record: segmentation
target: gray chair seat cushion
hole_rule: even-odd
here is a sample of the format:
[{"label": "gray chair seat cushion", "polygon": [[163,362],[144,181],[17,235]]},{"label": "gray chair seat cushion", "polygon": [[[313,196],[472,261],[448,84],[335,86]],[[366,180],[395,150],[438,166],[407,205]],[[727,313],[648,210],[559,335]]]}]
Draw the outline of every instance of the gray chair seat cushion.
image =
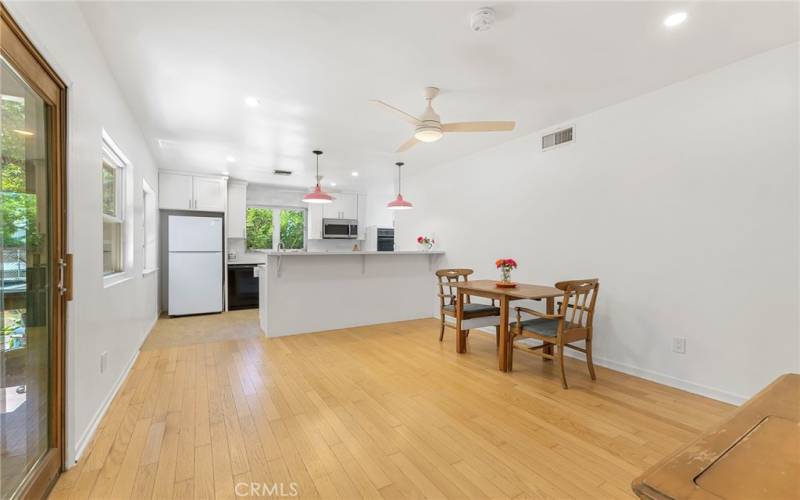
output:
[{"label": "gray chair seat cushion", "polygon": [[525,320],[520,323],[522,329],[534,332],[540,335],[550,337],[557,337],[558,321],[559,320],[542,318],[535,318],[533,319]]},{"label": "gray chair seat cushion", "polygon": [[[464,313],[490,312],[493,312],[499,316],[499,308],[488,304],[478,304],[467,303],[463,304]],[[455,305],[445,305],[444,310],[452,312],[455,312]]]}]

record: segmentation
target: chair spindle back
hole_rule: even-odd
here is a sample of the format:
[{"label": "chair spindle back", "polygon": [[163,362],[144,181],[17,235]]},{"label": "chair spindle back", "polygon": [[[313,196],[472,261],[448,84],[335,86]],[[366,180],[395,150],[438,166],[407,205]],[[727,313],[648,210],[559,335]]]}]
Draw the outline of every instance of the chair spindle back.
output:
[{"label": "chair spindle back", "polygon": [[572,280],[555,283],[555,287],[564,291],[563,299],[559,313],[574,328],[586,328],[591,330],[599,285],[599,279],[586,279],[582,280]]},{"label": "chair spindle back", "polygon": [[[461,281],[468,281],[470,275],[474,273],[473,269],[461,268],[454,268],[452,269],[442,269],[435,272],[439,282],[440,298],[440,306],[443,307],[446,305],[454,305],[456,301],[455,298],[455,293],[451,284]],[[470,303],[469,296],[465,296],[465,302]],[[449,298],[449,303],[445,302],[445,298]],[[448,293],[445,292],[445,287],[448,287]]]}]

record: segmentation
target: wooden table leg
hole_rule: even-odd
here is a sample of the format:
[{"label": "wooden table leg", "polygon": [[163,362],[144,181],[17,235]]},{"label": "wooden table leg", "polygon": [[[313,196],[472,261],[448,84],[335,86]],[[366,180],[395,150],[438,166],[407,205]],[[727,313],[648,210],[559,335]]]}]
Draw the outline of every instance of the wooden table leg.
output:
[{"label": "wooden table leg", "polygon": [[[555,299],[552,297],[547,297],[546,300],[546,314],[550,315],[554,314],[554,303]],[[553,345],[545,342],[542,352],[546,354],[553,355]],[[543,358],[544,361],[552,361],[551,359]]]},{"label": "wooden table leg", "polygon": [[499,370],[506,373],[509,369],[508,357],[509,355],[509,337],[508,326],[509,304],[508,298],[504,295],[499,298],[500,314],[500,320],[499,331],[500,337],[498,353],[498,360]]},{"label": "wooden table leg", "polygon": [[457,353],[466,353],[466,337],[461,327],[462,323],[464,296],[463,292],[457,289],[456,294],[456,347]]}]

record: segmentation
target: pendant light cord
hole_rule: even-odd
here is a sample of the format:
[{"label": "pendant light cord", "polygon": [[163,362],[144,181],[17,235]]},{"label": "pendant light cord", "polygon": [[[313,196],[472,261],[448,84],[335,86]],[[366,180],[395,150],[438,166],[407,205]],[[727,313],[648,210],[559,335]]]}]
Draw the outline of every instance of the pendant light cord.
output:
[{"label": "pendant light cord", "polygon": [[398,194],[402,194],[402,188],[401,184],[402,180],[401,175],[401,167],[405,164],[402,162],[397,162],[396,164],[398,168]]},{"label": "pendant light cord", "polygon": [[319,159],[321,155],[323,152],[319,150],[315,150],[311,152],[316,155],[316,177],[315,175],[316,185],[319,186],[320,185],[319,168]]}]

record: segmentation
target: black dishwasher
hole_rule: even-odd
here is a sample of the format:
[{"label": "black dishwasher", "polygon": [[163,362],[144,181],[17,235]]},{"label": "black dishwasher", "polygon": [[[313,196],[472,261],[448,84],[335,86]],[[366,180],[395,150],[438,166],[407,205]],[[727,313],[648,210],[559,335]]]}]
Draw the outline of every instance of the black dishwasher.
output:
[{"label": "black dishwasher", "polygon": [[229,310],[251,309],[259,307],[259,280],[254,274],[256,264],[236,264],[234,265],[228,265],[228,306]]}]

